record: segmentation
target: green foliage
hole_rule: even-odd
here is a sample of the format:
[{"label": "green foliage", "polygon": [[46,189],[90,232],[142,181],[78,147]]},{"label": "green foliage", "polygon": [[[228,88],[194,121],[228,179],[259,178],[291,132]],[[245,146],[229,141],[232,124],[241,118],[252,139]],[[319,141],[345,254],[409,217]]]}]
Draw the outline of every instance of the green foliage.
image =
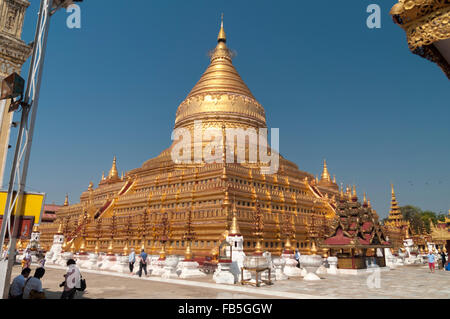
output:
[{"label": "green foliage", "polygon": [[408,205],[400,207],[404,219],[410,222],[410,225],[413,232],[418,234],[423,232],[430,233],[431,231],[431,221],[435,226],[438,220],[444,221],[446,215],[442,214],[437,214],[431,211],[423,211],[418,207]]}]

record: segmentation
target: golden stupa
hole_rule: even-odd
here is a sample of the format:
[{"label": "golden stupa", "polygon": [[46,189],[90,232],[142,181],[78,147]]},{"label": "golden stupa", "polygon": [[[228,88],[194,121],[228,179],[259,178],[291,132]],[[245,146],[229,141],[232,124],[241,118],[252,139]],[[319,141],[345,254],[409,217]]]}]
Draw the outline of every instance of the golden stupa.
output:
[{"label": "golden stupa", "polygon": [[[324,160],[322,178],[316,181],[314,175],[298,169],[297,165],[279,156],[279,170],[273,174],[262,174],[260,162],[220,163],[193,162],[189,164],[173,162],[171,155],[174,143],[158,156],[143,163],[141,167],[129,171],[122,177],[118,176],[116,156],[108,175],[100,180],[97,188],[91,183],[86,191],[82,193],[79,203],[62,207],[57,213],[57,219],[53,225],[43,225],[41,232],[41,245],[49,249],[60,224],[63,228],[67,246],[79,251],[81,243],[85,252],[95,251],[121,253],[125,250],[145,248],[149,253],[158,254],[162,247],[161,226],[163,215],[167,213],[170,227],[164,247],[172,254],[184,255],[187,243],[183,238],[189,209],[192,213],[192,226],[196,235],[191,247],[195,259],[216,254],[224,233],[239,232],[244,238],[244,250],[249,253],[253,252],[259,239],[254,236],[254,214],[258,205],[263,215],[264,223],[262,249],[279,255],[283,249],[282,222],[289,219],[293,229],[292,245],[305,254],[311,247],[307,225],[325,223],[335,216],[336,199],[340,193],[335,179],[331,180],[327,165]],[[209,65],[200,79],[177,109],[174,127],[192,131],[200,120],[202,130],[212,127],[221,130],[232,128],[255,129],[266,128],[265,110],[255,98],[233,65],[231,52],[227,46],[227,39],[222,21],[215,49],[211,52]],[[80,218],[86,211],[88,218]],[[235,198],[234,203],[232,208],[231,197]]]}]

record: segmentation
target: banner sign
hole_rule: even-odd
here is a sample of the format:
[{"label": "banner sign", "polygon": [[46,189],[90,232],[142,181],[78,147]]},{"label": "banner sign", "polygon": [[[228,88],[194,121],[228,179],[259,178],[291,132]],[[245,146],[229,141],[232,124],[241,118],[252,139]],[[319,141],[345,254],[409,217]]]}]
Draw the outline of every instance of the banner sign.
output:
[{"label": "banner sign", "polygon": [[[35,223],[38,224],[40,223],[43,210],[45,194],[39,193],[24,193],[24,212],[23,216],[19,219],[19,233],[18,237],[24,239],[29,239],[31,236],[32,229]],[[4,218],[4,212],[6,203],[7,195],[7,191],[0,191],[0,228]],[[13,209],[13,215],[16,215],[17,203]],[[11,216],[11,227],[12,229],[13,216]]]}]

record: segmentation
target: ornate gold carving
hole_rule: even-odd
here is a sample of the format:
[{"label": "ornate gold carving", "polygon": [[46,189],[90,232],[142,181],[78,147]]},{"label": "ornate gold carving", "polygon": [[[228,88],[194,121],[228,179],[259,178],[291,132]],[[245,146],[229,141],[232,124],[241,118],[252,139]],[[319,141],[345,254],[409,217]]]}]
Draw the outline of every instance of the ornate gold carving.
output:
[{"label": "ornate gold carving", "polygon": [[409,47],[412,52],[425,58],[439,65],[450,80],[450,65],[442,56],[438,50],[432,45],[438,41],[445,40],[450,38],[450,0],[399,0],[399,3],[393,6],[390,13],[393,17],[394,22],[402,27],[406,33]]}]

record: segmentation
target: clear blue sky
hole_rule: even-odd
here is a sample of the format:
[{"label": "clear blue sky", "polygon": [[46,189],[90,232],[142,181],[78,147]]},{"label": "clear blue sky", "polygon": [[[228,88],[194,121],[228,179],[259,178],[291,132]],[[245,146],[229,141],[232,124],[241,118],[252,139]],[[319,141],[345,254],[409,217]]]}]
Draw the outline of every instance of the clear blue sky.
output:
[{"label": "clear blue sky", "polygon": [[[390,203],[390,182],[394,183],[400,205],[410,204],[439,212],[446,212],[450,207],[450,133],[449,82],[437,66],[409,52],[404,32],[392,22],[389,11],[395,1],[326,1],[243,1],[231,0],[149,1],[145,0],[121,1],[102,1],[86,0],[82,5],[82,28],[78,30],[67,29],[65,21],[68,15],[63,11],[57,12],[52,21],[28,182],[29,190],[47,192],[47,202],[62,203],[67,192],[72,203],[77,202],[91,180],[97,185],[103,171],[109,172],[113,156],[117,154],[119,171],[140,167],[144,161],[157,155],[169,145],[177,107],[198,80],[209,63],[207,52],[215,46],[222,11],[224,15],[229,47],[237,51],[234,64],[254,95],[265,108],[269,127],[280,127],[280,149],[283,156],[297,164],[300,169],[316,174],[321,172],[323,158],[327,159],[330,173],[336,175],[339,183],[356,184],[359,195],[365,190],[381,217],[387,215]],[[35,0],[27,11],[23,37],[26,42],[32,42],[39,3]],[[382,29],[368,29],[366,8],[371,3],[378,3],[382,10]]]}]

